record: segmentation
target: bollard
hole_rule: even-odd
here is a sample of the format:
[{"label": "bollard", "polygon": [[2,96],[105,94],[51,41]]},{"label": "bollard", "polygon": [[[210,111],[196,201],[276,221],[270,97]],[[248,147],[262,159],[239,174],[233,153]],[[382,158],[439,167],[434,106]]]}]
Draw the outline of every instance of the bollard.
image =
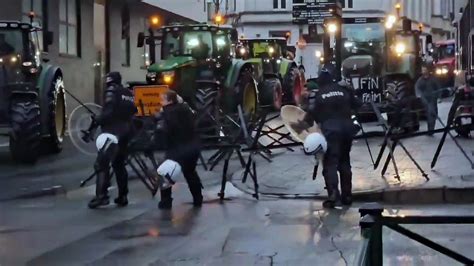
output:
[{"label": "bollard", "polygon": [[366,260],[366,265],[373,265],[379,266],[383,265],[383,252],[382,229],[383,224],[381,220],[383,209],[382,205],[375,203],[369,203],[363,205],[359,210],[361,217],[360,223],[362,237],[369,239],[368,251],[367,252],[368,256],[368,260]]}]

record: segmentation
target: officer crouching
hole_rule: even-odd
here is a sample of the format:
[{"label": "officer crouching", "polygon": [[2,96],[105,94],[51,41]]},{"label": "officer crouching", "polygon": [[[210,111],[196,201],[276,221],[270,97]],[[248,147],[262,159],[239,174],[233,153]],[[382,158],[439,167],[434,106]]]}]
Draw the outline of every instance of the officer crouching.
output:
[{"label": "officer crouching", "polygon": [[[314,122],[318,123],[327,142],[327,150],[324,155],[323,164],[323,174],[325,181],[328,194],[328,199],[323,202],[323,207],[332,208],[341,203],[349,206],[352,202],[352,176],[350,160],[350,153],[353,139],[357,131],[351,118],[352,112],[359,108],[362,104],[359,99],[355,97],[353,89],[345,86],[341,86],[334,82],[334,78],[333,74],[336,70],[330,65],[322,67],[318,80],[318,89],[311,91],[308,102],[307,113],[304,122],[300,122],[297,126],[301,130],[307,127],[312,126]],[[339,179],[338,172],[339,172],[341,183],[341,195],[338,184]]]},{"label": "officer crouching", "polygon": [[[166,153],[165,155],[166,159],[176,162],[181,166],[182,172],[185,178],[193,198],[193,206],[200,207],[203,201],[202,192],[202,186],[200,178],[196,170],[196,168],[200,153],[199,135],[197,133],[194,121],[195,117],[193,112],[188,105],[179,101],[179,97],[176,92],[170,90],[162,95],[162,103],[163,107],[161,112],[157,114],[158,126],[158,130],[162,132],[165,139]],[[172,209],[172,188],[168,187],[160,190],[161,199],[158,205],[160,209]]]},{"label": "officer crouching", "polygon": [[[101,127],[102,134],[97,137],[96,144],[99,151],[94,167],[97,173],[96,186],[96,196],[89,202],[88,207],[92,209],[109,204],[108,188],[110,183],[110,164],[111,164],[116,177],[118,189],[118,197],[113,201],[119,206],[125,206],[129,203],[127,198],[128,190],[128,175],[125,167],[125,163],[127,158],[127,147],[133,133],[133,128],[132,119],[137,110],[134,104],[133,95],[130,91],[122,86],[122,79],[120,73],[116,72],[112,72],[106,75],[106,84],[107,88],[104,95],[104,104],[101,114],[95,118],[90,130],[98,126]],[[85,133],[84,139],[88,138],[90,131]]]}]

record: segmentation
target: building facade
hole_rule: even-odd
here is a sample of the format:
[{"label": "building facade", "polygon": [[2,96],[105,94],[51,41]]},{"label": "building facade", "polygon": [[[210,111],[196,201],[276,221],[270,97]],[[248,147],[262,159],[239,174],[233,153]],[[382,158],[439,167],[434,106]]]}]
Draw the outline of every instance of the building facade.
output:
[{"label": "building facade", "polygon": [[458,33],[457,38],[458,66],[460,70],[466,71],[466,73],[471,75],[474,74],[474,0],[469,0],[464,7],[459,9],[459,19],[456,21]]},{"label": "building facade", "polygon": [[[191,20],[150,4],[137,0],[2,0],[2,7],[0,11],[0,20],[14,20],[29,21],[28,15],[30,11],[34,11],[36,15],[34,21],[42,26],[44,31],[52,31],[54,38],[53,44],[49,46],[42,45],[43,57],[50,59],[51,63],[60,66],[63,70],[66,89],[85,102],[100,102],[103,90],[103,76],[110,71],[121,71],[124,81],[145,81],[146,66],[149,62],[148,53],[145,48],[137,48],[137,33],[146,31],[149,17],[153,15],[159,16],[163,23],[175,21],[191,22]],[[69,111],[78,104],[69,98],[68,103]]]}]

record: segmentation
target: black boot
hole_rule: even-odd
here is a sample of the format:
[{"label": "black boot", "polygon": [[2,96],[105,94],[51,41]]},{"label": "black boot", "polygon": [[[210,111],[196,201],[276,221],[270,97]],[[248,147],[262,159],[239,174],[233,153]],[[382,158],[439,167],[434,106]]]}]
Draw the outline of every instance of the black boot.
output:
[{"label": "black boot", "polygon": [[333,208],[340,205],[341,203],[340,198],[340,194],[338,189],[328,189],[328,199],[323,202],[323,207],[326,208]]},{"label": "black boot", "polygon": [[343,196],[341,199],[341,203],[344,205],[348,206],[352,204],[352,196]]},{"label": "black boot", "polygon": [[115,172],[117,182],[118,192],[118,196],[114,201],[114,203],[118,205],[120,207],[124,207],[128,205],[128,200],[127,196],[128,192],[128,176],[125,168],[124,167],[120,168],[116,167],[113,169],[116,169]]},{"label": "black boot", "polygon": [[128,199],[126,195],[119,195],[118,197],[114,199],[114,203],[120,207],[124,207],[128,205]]},{"label": "black boot", "polygon": [[190,186],[190,191],[192,195],[193,199],[193,205],[196,207],[201,207],[202,205],[203,200],[202,191],[202,187],[200,183],[192,186]]},{"label": "black boot", "polygon": [[172,192],[171,188],[168,188],[160,191],[161,196],[161,200],[158,205],[158,208],[161,209],[168,209],[168,210],[172,208],[172,200],[173,200],[171,196]]},{"label": "black boot", "polygon": [[109,204],[109,202],[108,191],[107,191],[109,183],[108,174],[102,171],[98,172],[96,180],[96,196],[89,202],[88,207],[92,209],[94,209],[101,206],[105,206]]}]

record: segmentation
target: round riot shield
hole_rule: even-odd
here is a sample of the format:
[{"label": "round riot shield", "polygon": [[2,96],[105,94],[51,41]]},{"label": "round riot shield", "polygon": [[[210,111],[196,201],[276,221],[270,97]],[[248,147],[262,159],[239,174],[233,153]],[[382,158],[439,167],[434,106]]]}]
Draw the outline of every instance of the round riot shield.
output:
[{"label": "round riot shield", "polygon": [[71,141],[77,150],[82,153],[89,156],[97,156],[97,149],[95,143],[97,136],[100,135],[100,127],[96,127],[95,129],[91,130],[91,126],[93,122],[93,117],[99,115],[101,111],[102,107],[94,103],[86,103],[77,107],[73,110],[68,121],[68,128],[69,134]]}]

